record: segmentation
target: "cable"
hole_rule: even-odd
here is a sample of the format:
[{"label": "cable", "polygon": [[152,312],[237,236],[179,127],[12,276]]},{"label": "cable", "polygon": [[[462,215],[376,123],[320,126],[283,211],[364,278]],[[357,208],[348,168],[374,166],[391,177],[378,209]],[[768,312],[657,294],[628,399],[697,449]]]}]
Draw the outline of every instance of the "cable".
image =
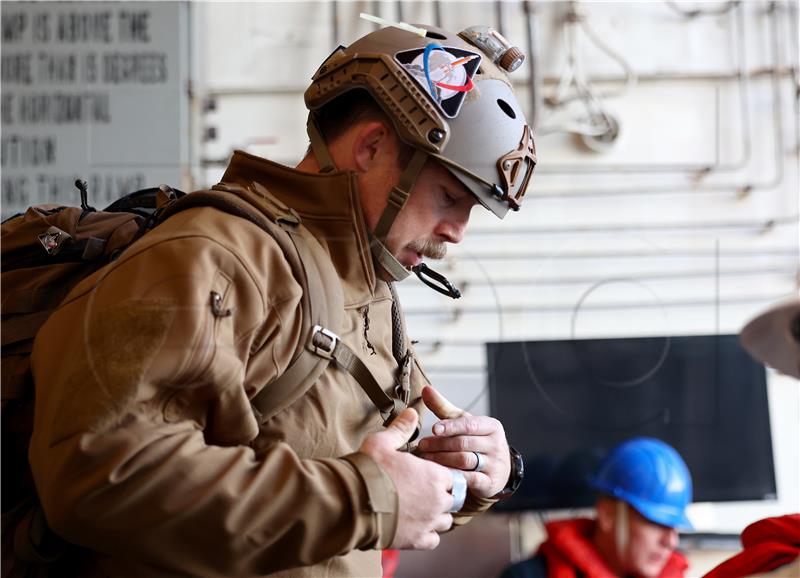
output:
[{"label": "cable", "polygon": [[731,0],[720,6],[710,9],[703,10],[696,8],[686,10],[681,7],[673,0],[664,0],[664,3],[670,8],[676,12],[688,18],[694,18],[700,16],[710,16],[721,15],[726,13],[735,7],[740,4],[740,0]]},{"label": "cable", "polygon": [[[546,98],[545,102],[552,108],[558,108],[574,100],[579,100],[587,114],[585,119],[575,119],[550,125],[543,124],[537,131],[540,135],[565,132],[583,136],[585,145],[594,150],[600,150],[617,139],[619,131],[618,121],[604,108],[603,98],[622,95],[636,84],[636,76],[631,67],[623,57],[600,39],[588,22],[586,15],[577,10],[577,2],[571,2],[565,20],[563,39],[567,60],[567,65],[560,79],[554,95]],[[621,66],[625,74],[625,86],[621,89],[605,91],[597,91],[583,72],[578,47],[578,30],[582,30],[585,36],[603,53]],[[574,93],[566,94],[570,86],[574,86]]]}]

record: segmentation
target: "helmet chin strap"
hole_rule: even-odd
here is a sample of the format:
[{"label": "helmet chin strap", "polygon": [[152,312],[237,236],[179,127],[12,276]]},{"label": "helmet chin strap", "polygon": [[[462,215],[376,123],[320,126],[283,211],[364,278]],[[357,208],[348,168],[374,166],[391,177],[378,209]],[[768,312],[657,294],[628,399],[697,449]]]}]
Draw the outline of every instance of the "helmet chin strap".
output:
[{"label": "helmet chin strap", "polygon": [[307,133],[309,137],[312,152],[320,168],[320,173],[327,173],[335,171],[336,167],[314,118],[313,114],[309,114],[307,122]]},{"label": "helmet chin strap", "polygon": [[386,242],[390,230],[397,216],[405,204],[416,181],[428,157],[428,153],[420,149],[415,149],[412,157],[401,174],[397,184],[390,191],[386,206],[370,238],[370,248],[374,258],[395,281],[400,281],[409,276],[410,271],[404,267],[386,247]]}]

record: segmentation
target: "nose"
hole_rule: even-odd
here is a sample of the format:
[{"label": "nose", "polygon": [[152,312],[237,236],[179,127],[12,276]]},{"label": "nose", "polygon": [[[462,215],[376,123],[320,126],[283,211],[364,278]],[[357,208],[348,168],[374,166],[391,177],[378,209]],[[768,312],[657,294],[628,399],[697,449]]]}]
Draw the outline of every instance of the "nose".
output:
[{"label": "nose", "polygon": [[677,547],[679,538],[677,530],[673,528],[664,528],[662,536],[662,545],[668,549],[673,550]]},{"label": "nose", "polygon": [[454,221],[441,221],[435,232],[440,239],[446,242],[453,244],[459,243],[463,238],[466,223],[462,224]]},{"label": "nose", "polygon": [[454,211],[446,217],[440,220],[434,233],[443,240],[450,243],[455,244],[459,243],[463,238],[469,219],[473,203],[463,203],[463,206],[454,207]]}]

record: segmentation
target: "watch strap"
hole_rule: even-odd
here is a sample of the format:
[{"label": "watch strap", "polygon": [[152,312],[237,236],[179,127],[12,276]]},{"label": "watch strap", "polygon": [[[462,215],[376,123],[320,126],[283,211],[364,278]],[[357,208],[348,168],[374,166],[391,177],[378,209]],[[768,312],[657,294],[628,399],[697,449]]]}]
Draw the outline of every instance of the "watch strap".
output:
[{"label": "watch strap", "polygon": [[524,461],[522,455],[516,449],[509,445],[510,461],[511,465],[509,477],[506,485],[502,490],[491,498],[501,500],[507,499],[513,495],[520,485],[524,476]]}]

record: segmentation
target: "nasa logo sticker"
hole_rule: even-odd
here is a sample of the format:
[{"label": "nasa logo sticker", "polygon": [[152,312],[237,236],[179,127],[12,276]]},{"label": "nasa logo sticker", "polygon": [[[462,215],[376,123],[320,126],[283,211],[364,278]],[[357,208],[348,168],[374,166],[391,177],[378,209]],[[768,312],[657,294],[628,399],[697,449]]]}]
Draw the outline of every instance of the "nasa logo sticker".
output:
[{"label": "nasa logo sticker", "polygon": [[405,50],[395,54],[394,58],[428,93],[447,118],[454,118],[458,115],[467,93],[474,88],[473,78],[480,64],[481,58],[480,54],[454,47],[444,47],[431,42],[426,48]]},{"label": "nasa logo sticker", "polygon": [[45,251],[49,255],[56,255],[60,250],[66,241],[72,238],[68,233],[54,226],[50,226],[44,233],[38,235],[37,238]]}]

